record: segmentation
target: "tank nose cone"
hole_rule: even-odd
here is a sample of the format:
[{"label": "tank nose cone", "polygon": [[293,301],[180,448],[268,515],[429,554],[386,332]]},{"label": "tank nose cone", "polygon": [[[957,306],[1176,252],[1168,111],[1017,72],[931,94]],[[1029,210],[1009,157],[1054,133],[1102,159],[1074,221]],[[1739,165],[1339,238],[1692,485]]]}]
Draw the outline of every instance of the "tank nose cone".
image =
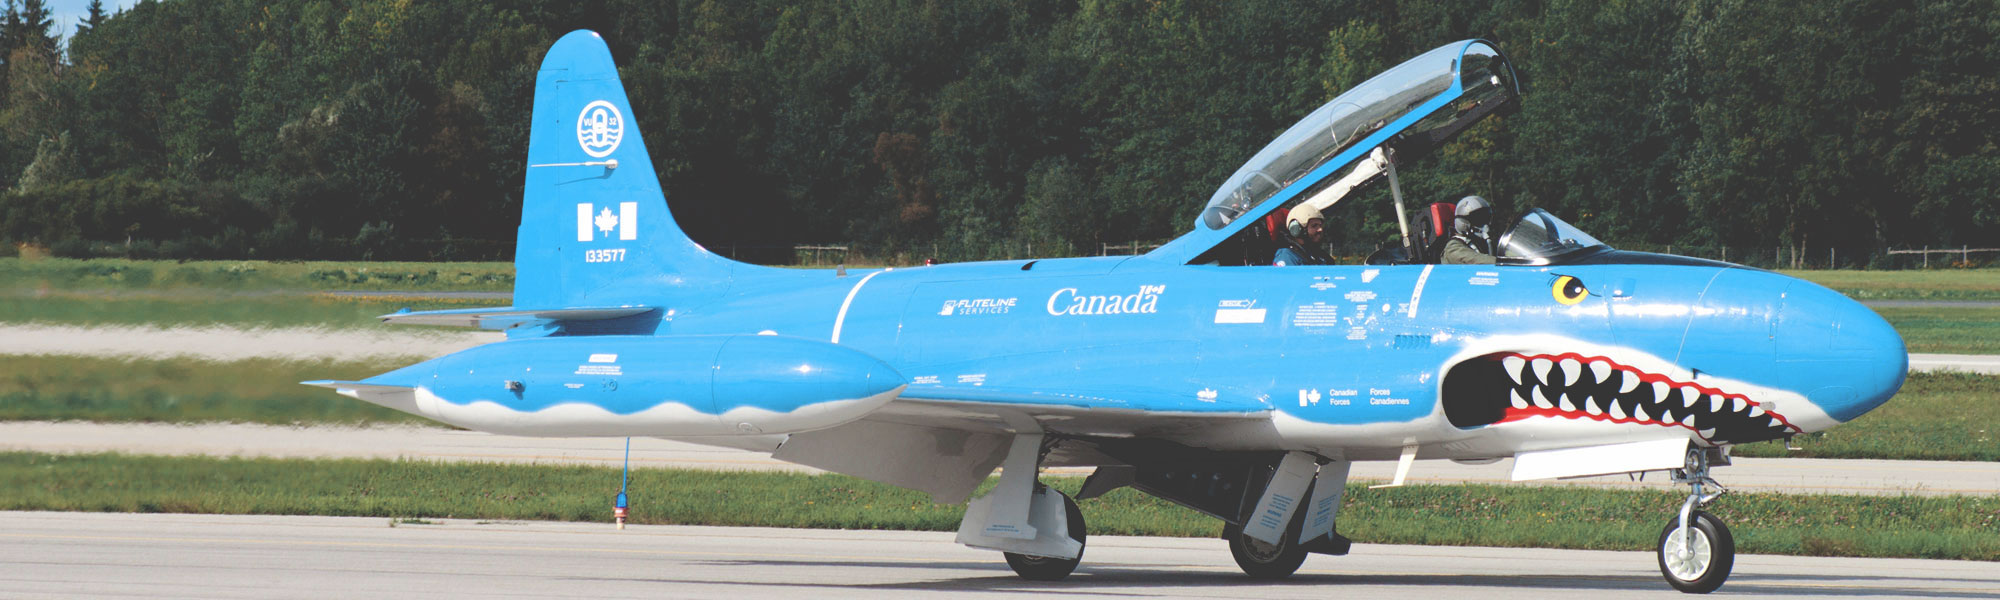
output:
[{"label": "tank nose cone", "polygon": [[1798,280],[1786,292],[1773,332],[1777,362],[1788,374],[1795,388],[1834,420],[1844,423],[1885,403],[1900,389],[1908,370],[1908,355],[1902,338],[1884,319],[1867,307],[1823,286]]}]

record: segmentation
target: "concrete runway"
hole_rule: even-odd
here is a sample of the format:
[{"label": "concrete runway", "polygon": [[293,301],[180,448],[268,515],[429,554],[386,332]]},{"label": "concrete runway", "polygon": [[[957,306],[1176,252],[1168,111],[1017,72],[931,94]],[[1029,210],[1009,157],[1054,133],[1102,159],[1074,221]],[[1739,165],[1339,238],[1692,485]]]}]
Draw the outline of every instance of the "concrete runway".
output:
[{"label": "concrete runway", "polygon": [[2000,355],[1913,354],[1909,355],[1909,367],[1911,371],[1937,371],[1952,370],[1986,374],[2000,374]]},{"label": "concrete runway", "polygon": [[[371,518],[0,512],[0,597],[17,598],[704,598],[755,599],[933,597],[942,594],[985,597],[1023,596],[1217,598],[1437,597],[1532,598],[1678,597],[1661,579],[1652,553],[1357,544],[1348,557],[1311,556],[1298,576],[1275,584],[1243,578],[1220,540],[1099,536],[1090,538],[1080,570],[1062,583],[1026,582],[1015,577],[997,553],[957,546],[950,533],[646,526],[617,531],[606,525],[533,522],[402,524]],[[1783,597],[1859,596],[2000,599],[2000,571],[1991,563],[1925,560],[1739,556],[1733,575],[1719,593]]]},{"label": "concrete runway", "polygon": [[[624,452],[623,438],[528,438],[410,426],[357,428],[349,427],[288,427],[234,424],[188,425],[0,422],[0,449],[61,453],[117,451],[136,454],[329,458],[375,458],[516,463],[620,465]],[[1716,476],[1730,489],[1745,492],[1865,494],[2000,494],[2000,463],[1927,461],[1736,458],[1733,466],[1717,469]],[[632,457],[634,466],[743,470],[783,470],[815,472],[759,453],[649,438],[632,439]],[[1512,460],[1485,465],[1463,465],[1444,460],[1421,460],[1412,468],[1409,483],[1508,483]],[[1665,477],[1649,477],[1643,482],[1617,476],[1530,483],[1669,490]],[[1351,475],[1357,480],[1387,481],[1393,477],[1394,461],[1357,463]],[[1051,469],[1052,474],[1086,474],[1089,469]]]}]

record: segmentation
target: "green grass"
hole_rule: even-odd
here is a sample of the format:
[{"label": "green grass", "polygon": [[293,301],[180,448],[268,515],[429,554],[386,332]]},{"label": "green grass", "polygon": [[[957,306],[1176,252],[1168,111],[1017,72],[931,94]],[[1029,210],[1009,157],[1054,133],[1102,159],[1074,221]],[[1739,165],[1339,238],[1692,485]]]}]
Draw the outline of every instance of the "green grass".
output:
[{"label": "green grass", "polygon": [[2000,354],[2000,307],[1881,307],[1874,309],[1902,334],[1909,351],[1915,353]]},{"label": "green grass", "polygon": [[[319,460],[0,453],[0,510],[40,510],[373,516],[413,523],[437,518],[608,521],[620,474],[616,468],[369,460]],[[1673,492],[1501,486],[1421,486],[1376,490],[1349,485],[1341,515],[1342,533],[1361,542],[1647,550],[1683,497]],[[2000,498],[1969,496],[1921,497],[1737,494],[1713,507],[1734,531],[1741,552],[1787,554],[2000,560]],[[632,521],[637,523],[947,531],[956,529],[963,507],[932,504],[924,494],[838,475],[641,469],[632,476]],[[1219,522],[1126,488],[1082,503],[1092,534],[1210,537],[1219,534]],[[1082,483],[1079,478],[1049,478],[1050,485],[1071,493]]]},{"label": "green grass", "polygon": [[257,327],[314,326],[358,327],[383,327],[374,317],[406,308],[425,310],[505,305],[507,301],[475,298],[398,298],[385,296],[240,292],[70,291],[28,294],[0,292],[0,322],[32,322],[71,325],[148,325],[165,327],[179,325],[224,325]]},{"label": "green grass", "polygon": [[182,262],[116,259],[0,258],[0,288],[75,290],[90,289],[145,290],[196,288],[206,290],[348,290],[511,291],[513,281],[512,263],[326,262],[201,261]]},{"label": "green grass", "polygon": [[102,358],[16,356],[0,361],[0,420],[77,420],[107,422],[236,422],[275,424],[340,424],[417,423],[442,426],[434,421],[341,396],[325,389],[298,385],[299,381],[319,379],[359,379],[403,366],[395,363],[254,360],[233,362],[216,362],[188,359],[130,361]]},{"label": "green grass", "polygon": [[1940,270],[1872,271],[1837,270],[1786,270],[1781,273],[1815,282],[1859,300],[2000,300],[2000,269],[1945,269]]},{"label": "green grass", "polygon": [[1762,457],[1863,458],[1939,460],[2000,461],[2000,376],[1947,372],[1911,374],[1901,391],[1885,405],[1831,430],[1800,436],[1793,441],[1802,451],[1786,451],[1781,441],[1736,446],[1737,455]]}]

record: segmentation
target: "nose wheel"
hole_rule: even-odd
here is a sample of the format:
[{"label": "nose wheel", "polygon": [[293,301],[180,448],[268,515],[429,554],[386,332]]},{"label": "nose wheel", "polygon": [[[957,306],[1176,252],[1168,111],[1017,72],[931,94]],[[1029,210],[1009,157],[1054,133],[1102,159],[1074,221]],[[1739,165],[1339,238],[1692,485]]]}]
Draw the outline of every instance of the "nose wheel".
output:
[{"label": "nose wheel", "polygon": [[1734,560],[1734,540],[1725,524],[1713,516],[1699,510],[1721,496],[1726,490],[1709,475],[1710,459],[1709,449],[1691,448],[1684,468],[1673,471],[1674,482],[1690,485],[1690,493],[1680,512],[1662,531],[1657,548],[1660,571],[1671,586],[1685,593],[1705,594],[1719,588],[1730,575]]}]

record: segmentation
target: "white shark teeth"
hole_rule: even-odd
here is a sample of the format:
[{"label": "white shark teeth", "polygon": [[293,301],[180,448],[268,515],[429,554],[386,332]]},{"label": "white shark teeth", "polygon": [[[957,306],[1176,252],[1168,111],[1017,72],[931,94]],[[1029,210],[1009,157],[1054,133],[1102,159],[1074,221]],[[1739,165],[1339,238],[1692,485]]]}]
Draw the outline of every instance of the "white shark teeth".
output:
[{"label": "white shark teeth", "polygon": [[1690,414],[1683,418],[1680,424],[1687,427],[1691,429],[1694,427],[1694,415]]},{"label": "white shark teeth", "polygon": [[1529,405],[1519,389],[1515,389],[1511,395],[1511,405],[1517,409],[1527,409]]},{"label": "white shark teeth", "polygon": [[1601,384],[1607,381],[1613,369],[1609,363],[1604,361],[1591,361],[1589,366],[1594,375],[1595,381]]},{"label": "white shark teeth", "polygon": [[1560,368],[1563,387],[1567,388],[1576,382],[1580,376],[1582,367],[1581,363],[1575,359],[1571,358],[1565,358],[1560,363]]},{"label": "white shark teeth", "polygon": [[1608,414],[1615,420],[1628,418],[1619,404],[1615,402],[1610,402],[1608,409]]},{"label": "white shark teeth", "polygon": [[1690,391],[1687,393],[1682,394],[1682,400],[1685,408],[1693,408],[1701,399],[1701,395]]},{"label": "white shark teeth", "polygon": [[1746,403],[1744,399],[1740,397],[1732,398],[1732,408],[1731,412],[1743,412],[1745,409]]},{"label": "white shark teeth", "polygon": [[1712,395],[1709,397],[1711,405],[1711,410],[1710,412],[1719,414],[1723,412],[1723,408],[1725,400],[1722,396]]},{"label": "white shark teeth", "polygon": [[[1585,411],[1586,412],[1591,415],[1600,415],[1604,414],[1604,410],[1595,403],[1586,399],[1583,403]],[[1607,400],[1607,403],[1612,402]]]},{"label": "white shark teeth", "polygon": [[1503,370],[1507,372],[1512,379],[1515,385],[1519,385],[1523,384],[1524,370],[1527,360],[1518,356],[1507,356],[1502,359]]},{"label": "white shark teeth", "polygon": [[1655,381],[1651,384],[1653,395],[1653,399],[1657,402],[1664,401],[1671,388],[1665,381]]},{"label": "white shark teeth", "polygon": [[1757,417],[1765,414],[1763,407],[1753,404],[1749,406],[1748,417]]},{"label": "white shark teeth", "polygon": [[1554,368],[1554,362],[1546,358],[1537,358],[1530,361],[1539,381],[1546,383],[1550,383],[1549,372]]},{"label": "white shark teeth", "polygon": [[1623,395],[1634,391],[1640,384],[1640,378],[1634,373],[1627,372],[1621,373],[1620,380],[1619,394]]},{"label": "white shark teeth", "polygon": [[1697,434],[1704,439],[1713,439],[1716,430],[1713,427],[1708,429],[1702,429],[1697,431]]},{"label": "white shark teeth", "polygon": [[1559,402],[1558,408],[1564,412],[1576,412],[1576,408],[1570,398],[1576,394],[1571,393],[1567,393],[1562,395],[1558,398]]},{"label": "white shark teeth", "polygon": [[1535,405],[1544,409],[1553,409],[1556,405],[1544,394],[1542,387],[1535,387],[1532,392]]},{"label": "white shark teeth", "polygon": [[1640,422],[1649,422],[1652,420],[1645,409],[1645,405],[1643,404],[1636,404],[1632,414],[1634,419]]}]

